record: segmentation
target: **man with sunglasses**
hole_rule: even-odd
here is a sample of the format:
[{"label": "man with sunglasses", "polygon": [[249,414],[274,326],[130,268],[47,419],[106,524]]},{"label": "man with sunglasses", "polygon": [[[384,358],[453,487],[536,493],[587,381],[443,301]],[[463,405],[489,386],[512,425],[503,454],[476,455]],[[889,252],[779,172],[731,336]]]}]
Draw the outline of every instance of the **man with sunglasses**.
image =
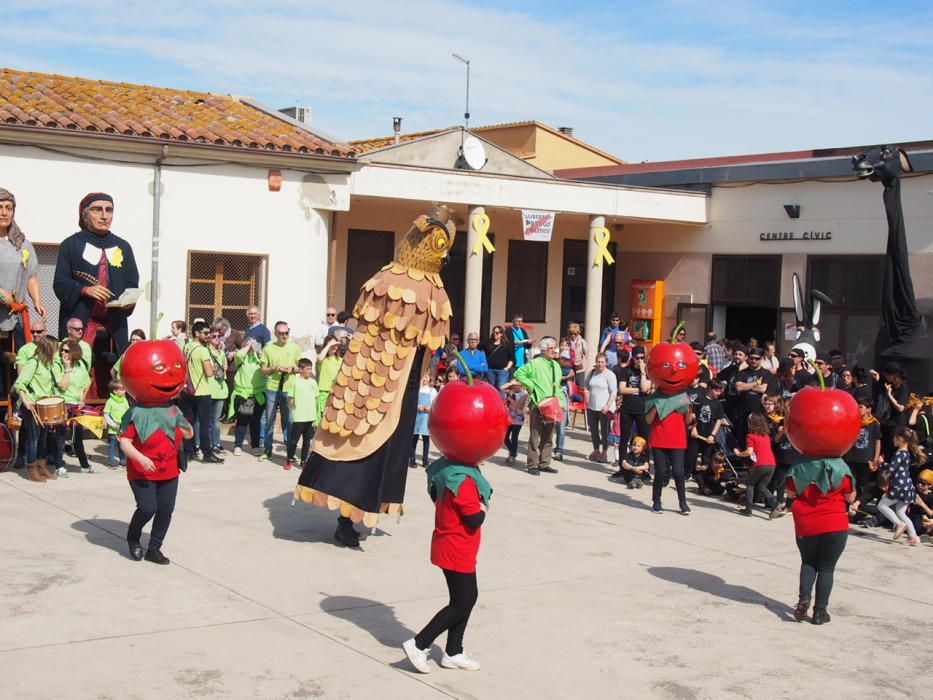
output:
[{"label": "man with sunglasses", "polygon": [[62,340],[72,340],[78,343],[81,348],[82,353],[82,357],[80,361],[86,371],[90,374],[93,365],[92,360],[92,351],[91,347],[83,338],[85,330],[84,322],[77,318],[69,318],[66,324],[67,337]]},{"label": "man with sunglasses", "polygon": [[60,248],[53,283],[54,291],[60,302],[60,320],[59,337],[65,337],[67,320],[75,318],[84,323],[84,339],[92,345],[101,326],[108,331],[114,341],[118,356],[129,346],[127,319],[135,307],[108,308],[107,304],[130,288],[138,288],[140,279],[132,247],[128,242],[112,233],[111,228],[114,216],[114,201],[110,195],[103,193],[90,193],[82,199],[79,206],[79,231],[63,241]]},{"label": "man with sunglasses", "polygon": [[288,444],[291,427],[291,409],[289,403],[289,397],[294,381],[294,376],[298,370],[298,362],[301,358],[301,351],[296,342],[289,340],[290,332],[288,324],[282,320],[274,325],[275,338],[264,347],[261,356],[261,373],[266,377],[265,432],[260,460],[269,460],[272,455],[276,413],[281,410],[284,445]]},{"label": "man with sunglasses", "polygon": [[[214,452],[211,427],[213,416],[212,384],[215,373],[215,366],[210,351],[210,327],[205,321],[196,321],[192,327],[192,338],[185,352],[187,360],[190,392],[182,396],[182,407],[185,417],[193,427],[197,422],[202,459],[206,463],[222,463],[223,459],[219,458]],[[185,440],[186,452],[190,455],[195,453],[194,436]]]},{"label": "man with sunglasses", "polygon": [[322,349],[326,339],[330,333],[331,329],[340,325],[337,318],[337,313],[336,309],[332,307],[327,307],[325,314],[325,320],[321,322],[315,334],[315,345],[318,352]]}]

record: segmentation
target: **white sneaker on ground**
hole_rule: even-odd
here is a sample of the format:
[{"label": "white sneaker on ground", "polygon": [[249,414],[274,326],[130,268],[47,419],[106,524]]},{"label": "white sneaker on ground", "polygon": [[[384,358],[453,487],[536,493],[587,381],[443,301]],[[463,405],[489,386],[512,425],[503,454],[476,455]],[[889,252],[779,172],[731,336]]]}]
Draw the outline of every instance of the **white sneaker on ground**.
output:
[{"label": "white sneaker on ground", "polygon": [[81,468],[81,472],[87,474],[99,473],[99,470],[95,467],[93,465],[89,465],[89,466],[85,468],[83,467]]},{"label": "white sneaker on ground", "polygon": [[239,447],[235,447],[233,450],[233,454],[234,456],[238,456],[242,455],[242,449]]},{"label": "white sneaker on ground", "polygon": [[68,470],[64,467],[59,467],[55,470],[55,474],[59,477],[68,478],[69,474]]},{"label": "white sneaker on ground", "polygon": [[402,647],[413,667],[419,672],[425,674],[430,673],[431,669],[428,663],[428,655],[427,651],[417,648],[415,639],[411,638],[403,643]]},{"label": "white sneaker on ground", "polygon": [[453,656],[448,656],[445,651],[442,657],[440,664],[443,668],[464,670],[471,671],[475,671],[480,670],[481,666],[479,662],[472,658],[464,651]]}]

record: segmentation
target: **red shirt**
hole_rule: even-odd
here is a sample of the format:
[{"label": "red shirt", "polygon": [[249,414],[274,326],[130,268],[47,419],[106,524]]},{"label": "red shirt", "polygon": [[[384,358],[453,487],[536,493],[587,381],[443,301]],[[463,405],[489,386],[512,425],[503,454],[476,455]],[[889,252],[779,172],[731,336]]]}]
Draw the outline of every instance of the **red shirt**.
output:
[{"label": "red shirt", "polygon": [[686,419],[684,415],[676,411],[669,414],[663,419],[657,420],[651,425],[649,445],[653,447],[675,449],[685,449],[687,445]]},{"label": "red shirt", "polygon": [[131,439],[134,447],[152,460],[156,468],[156,472],[147,472],[132,458],[127,458],[127,476],[129,480],[169,480],[179,476],[178,459],[178,446],[182,440],[181,429],[176,427],[174,444],[162,430],[156,430],[145,442],[141,442],[134,424],[130,423],[127,429],[119,436]]},{"label": "red shirt", "polygon": [[[848,530],[848,505],[844,497],[853,491],[852,479],[846,475],[838,488],[825,494],[814,484],[810,484],[794,501],[792,506],[796,535],[803,537]],[[787,479],[788,488],[794,489],[793,479]]]},{"label": "red shirt", "polygon": [[470,478],[465,478],[456,496],[448,489],[444,489],[443,497],[436,500],[435,527],[432,537],[431,550],[431,562],[441,568],[464,573],[473,573],[476,569],[476,560],[481,538],[480,528],[473,529],[466,527],[461,516],[469,516],[480,512],[480,498],[475,482]]},{"label": "red shirt", "polygon": [[770,436],[749,433],[746,438],[746,445],[753,449],[756,457],[755,466],[776,466],[776,461],[771,444]]}]

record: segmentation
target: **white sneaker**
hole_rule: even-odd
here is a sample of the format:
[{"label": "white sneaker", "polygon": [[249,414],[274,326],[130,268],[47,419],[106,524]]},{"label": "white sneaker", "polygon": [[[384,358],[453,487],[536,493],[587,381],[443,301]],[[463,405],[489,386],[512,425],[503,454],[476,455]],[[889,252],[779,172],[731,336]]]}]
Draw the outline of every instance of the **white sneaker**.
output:
[{"label": "white sneaker", "polygon": [[411,638],[403,643],[402,647],[413,667],[419,672],[425,674],[430,673],[431,669],[428,663],[428,655],[427,651],[417,648],[415,639]]},{"label": "white sneaker", "polygon": [[443,668],[464,670],[471,671],[475,671],[480,670],[481,664],[472,658],[465,651],[453,656],[449,656],[444,652],[440,664]]},{"label": "white sneaker", "polygon": [[242,455],[242,449],[239,447],[235,447],[233,451],[233,456],[238,456]]},{"label": "white sneaker", "polygon": [[82,473],[89,474],[99,473],[99,470],[95,467],[92,465],[87,466],[89,467],[83,468],[82,466],[81,471]]},{"label": "white sneaker", "polygon": [[55,470],[55,474],[59,477],[68,478],[69,474],[68,470],[64,467],[59,467]]}]

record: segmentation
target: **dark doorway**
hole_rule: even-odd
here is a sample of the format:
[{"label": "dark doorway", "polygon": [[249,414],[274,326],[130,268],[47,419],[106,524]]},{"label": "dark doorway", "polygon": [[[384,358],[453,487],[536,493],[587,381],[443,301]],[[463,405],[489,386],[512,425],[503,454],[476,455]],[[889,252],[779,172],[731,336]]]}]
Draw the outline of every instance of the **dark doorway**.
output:
[{"label": "dark doorway", "polygon": [[777,309],[772,307],[734,306],[726,306],[726,325],[725,338],[741,340],[745,344],[753,336],[759,341],[759,346],[766,341],[774,339],[777,326]]},{"label": "dark doorway", "polygon": [[[586,279],[589,266],[593,262],[587,260],[588,241],[565,239],[563,253],[562,296],[560,334],[565,335],[568,324],[575,322],[584,325],[586,301]],[[600,314],[600,324],[607,323],[609,314],[614,310],[615,298],[615,266],[604,266],[602,283],[602,302]],[[611,255],[616,258],[616,242],[611,242],[608,247]]]},{"label": "dark doorway", "polygon": [[[442,270],[441,276],[452,307],[451,332],[459,334],[464,340],[466,331],[463,327],[463,319],[465,304],[465,287],[468,235],[466,231],[458,231],[450,255],[450,260]],[[483,281],[481,293],[481,316],[479,329],[471,329],[479,332],[481,340],[489,336],[493,255],[487,254],[483,249]],[[495,235],[489,232],[488,237],[494,245]]]},{"label": "dark doorway", "polygon": [[747,342],[750,337],[755,337],[760,342],[777,338],[780,300],[782,256],[778,255],[714,255],[712,270],[712,323],[715,330],[730,339],[737,339]]},{"label": "dark doorway", "polygon": [[346,289],[344,309],[351,313],[359,297],[362,285],[378,271],[392,260],[394,254],[395,234],[391,231],[349,229],[348,236],[346,266]]}]

